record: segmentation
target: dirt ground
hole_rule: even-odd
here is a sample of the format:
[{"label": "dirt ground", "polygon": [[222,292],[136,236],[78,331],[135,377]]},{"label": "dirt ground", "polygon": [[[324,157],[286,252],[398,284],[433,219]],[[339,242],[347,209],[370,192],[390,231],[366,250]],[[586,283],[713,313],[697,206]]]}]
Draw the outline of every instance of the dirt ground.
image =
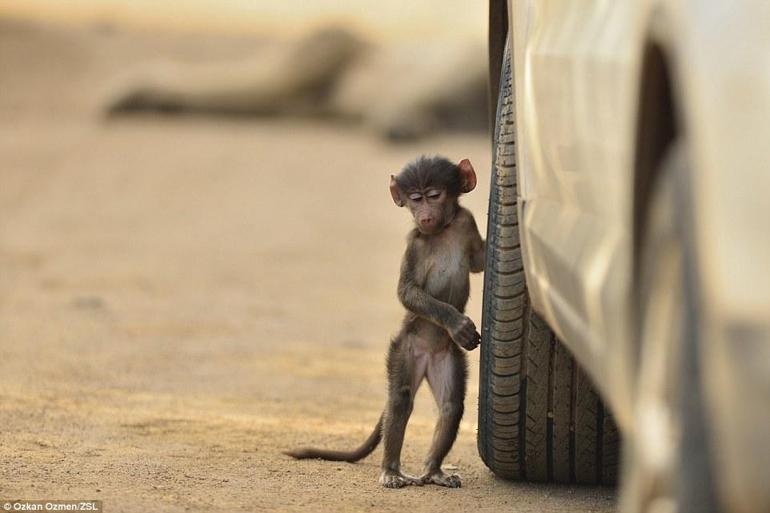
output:
[{"label": "dirt ground", "polygon": [[[387,188],[388,175],[420,152],[471,158],[480,174],[480,187],[464,200],[484,230],[490,161],[488,141],[481,135],[453,135],[394,146],[347,126],[283,120],[254,121],[143,117],[106,122],[94,114],[99,82],[95,78],[118,68],[153,45],[125,35],[67,35],[3,26],[0,35],[0,375],[0,499],[102,499],[106,511],[434,511],[613,512],[616,494],[612,489],[516,484],[496,480],[479,459],[475,444],[479,352],[472,355],[469,392],[460,436],[445,464],[465,478],[461,490],[430,487],[385,490],[376,483],[380,450],[357,465],[291,460],[280,451],[303,443],[346,448],[366,438],[384,403],[384,352],[403,314],[394,292],[409,219],[392,205]],[[426,388],[420,392],[407,435],[403,461],[406,471],[417,472],[429,445],[436,409]],[[481,278],[474,277],[469,314],[480,323]],[[173,51],[196,55],[190,41]],[[211,56],[221,46],[196,42]],[[241,48],[232,40],[220,48]]]}]

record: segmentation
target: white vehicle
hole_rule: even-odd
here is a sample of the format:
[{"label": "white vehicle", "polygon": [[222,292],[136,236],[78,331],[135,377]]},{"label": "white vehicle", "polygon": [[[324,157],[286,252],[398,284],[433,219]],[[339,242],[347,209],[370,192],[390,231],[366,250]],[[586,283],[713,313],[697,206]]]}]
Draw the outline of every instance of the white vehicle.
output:
[{"label": "white vehicle", "polygon": [[498,98],[483,312],[479,425],[479,450],[486,464],[498,475],[512,479],[588,483],[614,482],[619,463],[619,431],[624,441],[619,476],[622,512],[726,512],[765,513],[770,511],[770,2],[714,0],[490,0],[490,57],[493,98]]}]

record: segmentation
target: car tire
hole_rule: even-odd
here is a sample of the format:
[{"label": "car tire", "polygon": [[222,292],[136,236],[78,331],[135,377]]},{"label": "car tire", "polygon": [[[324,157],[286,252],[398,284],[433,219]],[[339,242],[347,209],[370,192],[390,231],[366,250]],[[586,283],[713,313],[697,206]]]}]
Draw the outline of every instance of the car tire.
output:
[{"label": "car tire", "polygon": [[519,234],[517,194],[515,111],[509,37],[503,62],[497,106],[493,164],[489,205],[483,303],[478,429],[478,449],[485,464],[498,476],[505,479],[563,483],[610,484],[616,482],[620,441],[617,427],[586,375],[546,323],[531,309],[524,275]]}]

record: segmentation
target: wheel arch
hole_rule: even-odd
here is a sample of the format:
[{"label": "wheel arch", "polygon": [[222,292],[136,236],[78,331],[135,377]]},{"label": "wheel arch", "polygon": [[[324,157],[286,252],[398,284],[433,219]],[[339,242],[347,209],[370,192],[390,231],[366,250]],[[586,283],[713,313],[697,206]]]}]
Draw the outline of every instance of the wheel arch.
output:
[{"label": "wheel arch", "polygon": [[[678,103],[676,99],[674,71],[672,67],[673,61],[668,49],[653,37],[648,37],[643,44],[640,70],[634,146],[632,204],[632,280],[633,291],[639,286],[641,256],[647,213],[655,185],[660,174],[661,164],[669,147],[680,134],[682,130],[677,111]],[[638,358],[638,347],[633,347],[633,358]]]}]

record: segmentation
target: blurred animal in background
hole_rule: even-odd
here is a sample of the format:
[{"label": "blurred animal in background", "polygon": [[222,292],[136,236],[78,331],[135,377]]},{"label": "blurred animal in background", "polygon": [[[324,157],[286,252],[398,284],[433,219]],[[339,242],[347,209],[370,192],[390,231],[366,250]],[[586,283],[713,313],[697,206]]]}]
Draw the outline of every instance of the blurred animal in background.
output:
[{"label": "blurred animal in background", "polygon": [[[463,413],[467,374],[466,352],[475,349],[481,338],[473,322],[464,312],[469,295],[469,273],[484,271],[485,245],[471,213],[458,204],[459,196],[476,188],[476,174],[468,159],[456,164],[442,157],[422,157],[404,168],[397,176],[391,176],[390,191],[396,205],[410,209],[416,226],[409,235],[398,286],[398,296],[407,311],[400,331],[391,342],[387,358],[388,400],[384,410],[370,437],[354,451],[338,451],[310,448],[297,449],[286,453],[297,459],[321,458],[326,460],[355,462],[369,455],[382,439],[384,447],[380,483],[387,488],[398,488],[410,485],[434,484],[453,488],[462,486],[460,476],[443,472],[440,466],[454,443]],[[440,411],[430,450],[419,478],[402,473],[400,458],[406,426],[412,411],[415,394],[425,378],[428,382]]]},{"label": "blurred animal in background", "polygon": [[158,62],[152,67],[132,71],[111,90],[104,107],[111,117],[140,111],[245,116],[300,116],[333,118],[362,124],[379,134],[393,140],[410,139],[441,131],[487,130],[487,73],[484,46],[467,42],[403,43],[379,47],[344,29],[327,27],[293,43],[272,46],[256,58],[225,62],[192,65],[178,62]]}]

